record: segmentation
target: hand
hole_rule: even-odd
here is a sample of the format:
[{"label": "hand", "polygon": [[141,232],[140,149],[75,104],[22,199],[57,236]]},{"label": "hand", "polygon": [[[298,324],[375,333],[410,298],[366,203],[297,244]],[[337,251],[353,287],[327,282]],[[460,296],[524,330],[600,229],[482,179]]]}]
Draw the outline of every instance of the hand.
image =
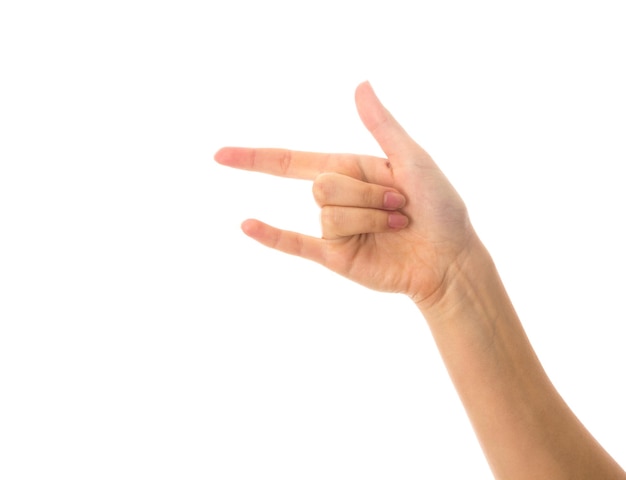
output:
[{"label": "hand", "polygon": [[313,189],[315,199],[322,209],[322,239],[272,227],[257,220],[247,220],[241,226],[245,233],[266,246],[315,261],[340,274],[373,289],[407,294],[419,305],[433,302],[443,294],[451,267],[462,259],[475,237],[464,203],[438,167],[424,150],[412,140],[377,98],[368,82],[357,87],[355,98],[361,120],[382,148],[387,158],[354,155],[310,153],[275,149],[223,148],[215,154],[216,161],[224,165],[287,177],[314,180]]}]

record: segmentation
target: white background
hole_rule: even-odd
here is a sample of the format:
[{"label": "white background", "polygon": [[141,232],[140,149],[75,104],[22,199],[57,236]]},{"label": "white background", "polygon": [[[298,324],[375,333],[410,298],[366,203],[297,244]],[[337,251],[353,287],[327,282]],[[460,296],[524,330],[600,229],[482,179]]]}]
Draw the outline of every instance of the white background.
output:
[{"label": "white background", "polygon": [[509,2],[175,1],[41,2],[4,0],[0,5],[0,477],[6,479],[62,478],[67,479],[410,479],[490,478],[490,473],[420,314],[407,298],[368,291],[311,263],[262,248],[239,232],[239,223],[250,216],[284,227],[317,234],[317,212],[307,183],[226,169],[211,160],[215,151],[226,144],[379,154],[379,149],[360,124],[352,101],[355,86],[368,78],[389,109],[439,163],[467,202],[476,228],[491,251],[544,366],[566,400],[596,437],[622,464],[626,464],[626,356],[624,175],[626,118],[626,21],[621,2]]}]

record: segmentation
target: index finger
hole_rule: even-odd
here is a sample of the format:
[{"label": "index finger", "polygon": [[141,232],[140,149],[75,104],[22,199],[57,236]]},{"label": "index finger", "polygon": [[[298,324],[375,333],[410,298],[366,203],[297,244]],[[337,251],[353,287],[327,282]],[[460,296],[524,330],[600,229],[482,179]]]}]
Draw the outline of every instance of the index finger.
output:
[{"label": "index finger", "polygon": [[236,168],[275,175],[283,177],[312,180],[321,173],[332,171],[352,176],[359,171],[359,157],[354,155],[342,155],[295,151],[283,149],[263,148],[258,149],[252,148],[226,147],[219,150],[215,155],[215,160],[220,164]]}]

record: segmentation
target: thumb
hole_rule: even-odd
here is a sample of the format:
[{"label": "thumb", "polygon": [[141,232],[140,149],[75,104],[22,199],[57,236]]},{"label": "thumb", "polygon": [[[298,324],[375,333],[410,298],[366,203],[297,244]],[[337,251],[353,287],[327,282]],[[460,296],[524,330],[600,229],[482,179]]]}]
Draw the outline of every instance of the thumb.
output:
[{"label": "thumb", "polygon": [[413,140],[380,101],[376,95],[369,82],[363,82],[357,88],[355,94],[355,101],[360,118],[364,125],[373,136],[389,159],[397,158],[424,166],[435,165],[427,153]]}]

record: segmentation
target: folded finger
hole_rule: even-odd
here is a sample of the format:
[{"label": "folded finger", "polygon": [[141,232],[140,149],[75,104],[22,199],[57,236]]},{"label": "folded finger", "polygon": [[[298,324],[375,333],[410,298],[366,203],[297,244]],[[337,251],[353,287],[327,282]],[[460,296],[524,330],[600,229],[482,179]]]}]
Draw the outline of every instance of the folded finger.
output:
[{"label": "folded finger", "polygon": [[361,234],[390,232],[399,230],[407,226],[409,222],[408,218],[400,212],[363,208],[332,206],[323,206],[321,213],[322,236],[326,239],[333,239]]},{"label": "folded finger", "polygon": [[392,210],[404,207],[406,199],[400,192],[393,188],[366,182],[358,180],[352,177],[335,173],[322,173],[316,177],[313,186],[313,196],[320,207],[329,205]]}]

